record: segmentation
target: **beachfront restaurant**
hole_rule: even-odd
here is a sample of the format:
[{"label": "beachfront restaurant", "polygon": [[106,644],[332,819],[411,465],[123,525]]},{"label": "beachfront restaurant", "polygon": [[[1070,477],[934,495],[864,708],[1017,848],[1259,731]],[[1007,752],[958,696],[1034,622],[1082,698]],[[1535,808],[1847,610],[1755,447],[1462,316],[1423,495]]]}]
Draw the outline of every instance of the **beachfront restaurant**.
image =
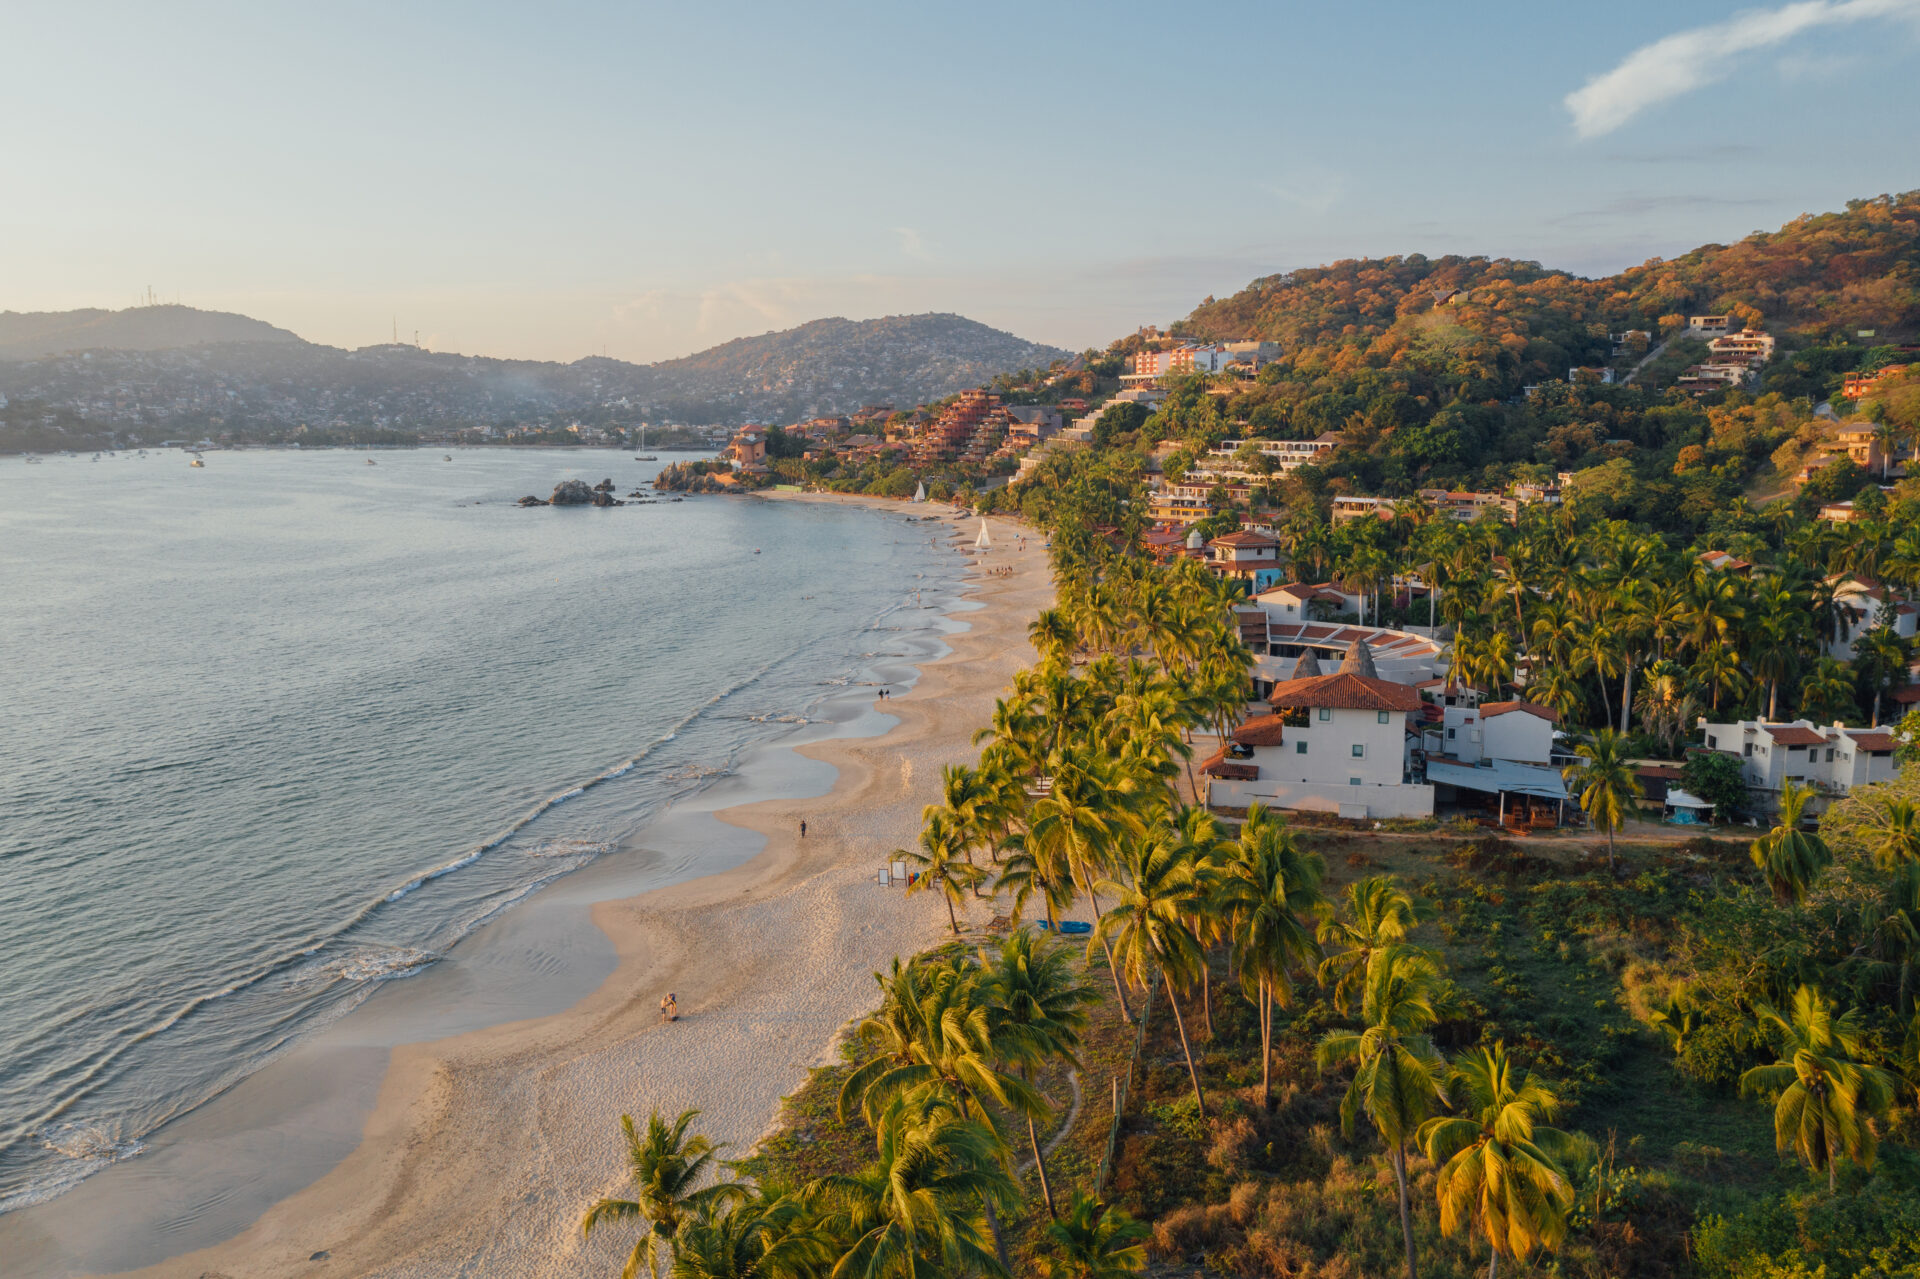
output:
[{"label": "beachfront restaurant", "polygon": [[1483,816],[1503,827],[1519,830],[1553,828],[1563,823],[1568,795],[1561,772],[1551,767],[1500,759],[1482,759],[1471,765],[1428,757],[1425,768],[1426,780],[1434,786],[1436,812],[1451,808],[1456,812]]}]

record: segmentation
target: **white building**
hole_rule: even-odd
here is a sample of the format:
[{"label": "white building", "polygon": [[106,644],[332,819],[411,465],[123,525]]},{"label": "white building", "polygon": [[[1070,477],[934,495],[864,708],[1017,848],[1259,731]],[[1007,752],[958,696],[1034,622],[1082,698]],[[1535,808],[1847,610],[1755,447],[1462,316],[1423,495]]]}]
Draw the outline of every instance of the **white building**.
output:
[{"label": "white building", "polygon": [[1758,806],[1770,813],[1778,807],[1780,793],[1788,781],[1814,787],[1822,797],[1835,798],[1847,795],[1854,787],[1890,780],[1895,775],[1894,740],[1890,729],[1846,728],[1837,723],[1824,728],[1804,719],[1785,724],[1760,722],[1711,723],[1703,718],[1699,721],[1707,749],[1738,756],[1744,760],[1746,782]]},{"label": "white building", "polygon": [[1338,672],[1322,676],[1311,652],[1300,658],[1297,677],[1276,685],[1269,698],[1274,713],[1249,719],[1234,733],[1232,745],[1201,767],[1209,777],[1208,803],[1218,807],[1245,808],[1256,802],[1277,808],[1327,812],[1354,819],[1430,816],[1433,810],[1433,787],[1412,781],[1409,771],[1408,715],[1420,713],[1422,702],[1411,686],[1377,678],[1366,642],[1352,645]]},{"label": "white building", "polygon": [[1552,767],[1553,727],[1559,716],[1550,708],[1523,700],[1466,704],[1465,698],[1443,708],[1441,723],[1423,732],[1425,780],[1434,785],[1440,803],[1461,803],[1463,791],[1481,797],[1473,802],[1492,809],[1503,822],[1528,812],[1541,825],[1560,821],[1568,795],[1559,769]]},{"label": "white building", "polygon": [[1916,633],[1916,621],[1920,616],[1920,606],[1901,599],[1885,585],[1873,579],[1847,575],[1837,575],[1828,579],[1833,589],[1835,602],[1848,610],[1848,616],[1841,624],[1838,638],[1826,643],[1827,654],[1846,662],[1855,659],[1855,642],[1869,631],[1882,624],[1891,625],[1898,636],[1911,641]]},{"label": "white building", "polygon": [[[1274,473],[1285,475],[1301,467],[1324,459],[1339,447],[1339,437],[1332,433],[1325,433],[1311,440],[1253,440],[1260,454],[1271,461]],[[1257,473],[1243,466],[1238,459],[1239,452],[1250,441],[1229,439],[1195,460],[1192,470],[1251,481],[1260,478]]]}]

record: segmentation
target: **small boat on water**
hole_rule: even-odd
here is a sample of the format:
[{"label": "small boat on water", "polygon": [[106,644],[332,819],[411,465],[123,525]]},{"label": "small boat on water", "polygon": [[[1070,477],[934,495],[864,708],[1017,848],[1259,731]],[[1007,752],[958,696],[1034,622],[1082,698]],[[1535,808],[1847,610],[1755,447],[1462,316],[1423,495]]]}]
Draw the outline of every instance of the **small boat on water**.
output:
[{"label": "small boat on water", "polygon": [[376,465],[375,461],[370,458],[366,459],[366,464],[370,466]]},{"label": "small boat on water", "polygon": [[453,461],[451,455],[444,455],[443,460],[449,462]]},{"label": "small boat on water", "polygon": [[190,468],[205,468],[204,460],[200,456],[195,456],[189,463]]},{"label": "small boat on water", "polygon": [[653,455],[636,455],[634,460],[645,462],[658,460],[657,456]]}]

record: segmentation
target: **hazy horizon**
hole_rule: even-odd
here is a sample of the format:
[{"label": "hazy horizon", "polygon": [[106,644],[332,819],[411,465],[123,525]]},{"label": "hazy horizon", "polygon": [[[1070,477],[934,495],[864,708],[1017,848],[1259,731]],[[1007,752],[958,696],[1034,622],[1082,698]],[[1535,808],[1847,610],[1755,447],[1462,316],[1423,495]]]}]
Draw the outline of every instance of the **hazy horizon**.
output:
[{"label": "hazy horizon", "polygon": [[723,28],[704,15],[665,6],[334,6],[319,14],[211,3],[164,14],[134,5],[24,6],[13,22],[14,67],[0,98],[13,121],[11,198],[0,211],[0,309],[32,312],[137,305],[146,291],[202,309],[239,312],[329,345],[355,347],[400,338],[469,354],[564,360],[600,353],[646,363],[822,318],[953,312],[1031,340],[1076,350],[1173,318],[1258,276],[1347,257],[1485,252],[1595,276],[1919,184],[1909,152],[1920,0],[1808,0],[1764,7],[1629,3],[1585,14],[1498,3],[1472,15],[1394,3],[1372,14],[1287,7],[1170,19],[1164,8],[1113,6],[1093,17],[993,3],[937,13],[854,6],[747,6]]}]

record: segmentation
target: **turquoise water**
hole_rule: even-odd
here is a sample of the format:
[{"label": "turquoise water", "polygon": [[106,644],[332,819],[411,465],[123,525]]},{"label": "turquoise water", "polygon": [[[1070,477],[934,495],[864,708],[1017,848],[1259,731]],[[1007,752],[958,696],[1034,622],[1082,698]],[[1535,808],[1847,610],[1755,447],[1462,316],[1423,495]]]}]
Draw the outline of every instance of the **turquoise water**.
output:
[{"label": "turquoise water", "polygon": [[670,804],[711,784],[756,745],[792,731],[835,690],[867,682],[933,621],[915,593],[952,585],[955,556],[901,516],[825,506],[710,497],[609,509],[514,508],[512,500],[570,478],[614,478],[624,493],[658,469],[613,452],[435,451],[376,453],[214,452],[194,471],[179,452],[0,466],[0,1094],[0,1211],[44,1200],[140,1150],[158,1127],[232,1085],[388,984],[430,970],[455,942],[545,884],[589,864]]}]

